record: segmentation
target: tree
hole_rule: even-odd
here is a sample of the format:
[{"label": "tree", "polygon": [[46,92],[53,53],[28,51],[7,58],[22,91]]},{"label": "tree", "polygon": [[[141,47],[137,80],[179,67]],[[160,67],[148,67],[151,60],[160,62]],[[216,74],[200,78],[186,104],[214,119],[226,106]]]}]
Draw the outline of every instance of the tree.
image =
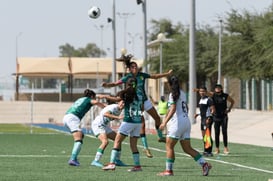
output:
[{"label": "tree", "polygon": [[60,57],[101,57],[106,55],[105,51],[102,50],[97,47],[96,44],[91,43],[87,44],[85,48],[80,48],[76,49],[71,45],[67,43],[64,45],[59,46],[60,53]]}]

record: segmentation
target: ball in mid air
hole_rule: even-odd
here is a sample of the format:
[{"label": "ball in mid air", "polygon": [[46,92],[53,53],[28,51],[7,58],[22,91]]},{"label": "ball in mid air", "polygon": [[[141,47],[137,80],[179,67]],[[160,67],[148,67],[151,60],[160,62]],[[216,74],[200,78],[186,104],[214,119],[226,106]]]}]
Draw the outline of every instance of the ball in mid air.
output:
[{"label": "ball in mid air", "polygon": [[101,13],[101,12],[100,8],[96,6],[91,6],[93,7],[89,8],[88,12],[88,16],[91,18],[95,19],[99,17]]}]

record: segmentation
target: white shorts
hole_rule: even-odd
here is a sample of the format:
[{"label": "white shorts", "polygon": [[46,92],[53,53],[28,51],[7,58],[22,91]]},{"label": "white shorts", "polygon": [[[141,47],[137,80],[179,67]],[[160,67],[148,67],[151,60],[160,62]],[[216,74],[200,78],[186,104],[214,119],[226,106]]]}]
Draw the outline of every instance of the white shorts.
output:
[{"label": "white shorts", "polygon": [[71,133],[78,131],[82,131],[80,127],[80,123],[81,121],[78,117],[73,114],[66,114],[63,119],[63,122],[65,126],[69,129]]},{"label": "white shorts", "polygon": [[172,119],[168,122],[167,127],[168,127],[167,131],[167,135],[165,136],[170,137],[179,140],[181,140],[190,139],[191,125],[190,120],[189,122],[188,118],[183,119],[178,121],[176,119]]},{"label": "white shorts", "polygon": [[108,134],[114,131],[107,125],[103,125],[99,123],[96,123],[94,120],[92,123],[92,130],[94,135],[97,136],[98,136],[98,135],[103,133]]},{"label": "white shorts", "polygon": [[118,130],[118,132],[124,135],[132,137],[140,137],[141,123],[138,124],[134,123],[122,122]]},{"label": "white shorts", "polygon": [[153,106],[153,105],[149,99],[147,99],[144,103],[144,110],[146,111],[150,110]]}]

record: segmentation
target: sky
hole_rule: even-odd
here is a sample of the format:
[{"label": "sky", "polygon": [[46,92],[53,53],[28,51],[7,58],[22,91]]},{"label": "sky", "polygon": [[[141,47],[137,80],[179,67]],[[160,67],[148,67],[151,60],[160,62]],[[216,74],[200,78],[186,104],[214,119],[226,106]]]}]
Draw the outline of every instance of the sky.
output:
[{"label": "sky", "polygon": [[[0,50],[1,54],[0,63],[0,77],[10,76],[16,69],[16,54],[20,57],[59,57],[59,46],[68,43],[77,49],[85,46],[89,43],[94,43],[99,47],[106,51],[108,57],[113,57],[112,26],[107,21],[108,17],[112,18],[112,14],[113,0],[1,0],[0,5]],[[143,17],[142,6],[136,4],[136,0],[115,0],[116,14],[116,29],[117,42],[116,50],[118,57],[122,48],[126,48],[128,52],[133,54],[137,58],[143,58],[143,42],[142,38],[143,30]],[[217,28],[220,18],[224,17],[232,8],[240,11],[247,10],[256,13],[265,12],[272,4],[273,0],[196,0],[196,23],[204,25],[207,24]],[[171,20],[175,24],[179,22],[187,26],[190,21],[190,4],[191,0],[146,0],[147,4],[147,26],[148,32],[151,27],[150,20],[153,19],[158,20],[164,18]],[[91,6],[98,6],[101,10],[101,16],[97,19],[92,19],[88,17],[87,12]]]}]

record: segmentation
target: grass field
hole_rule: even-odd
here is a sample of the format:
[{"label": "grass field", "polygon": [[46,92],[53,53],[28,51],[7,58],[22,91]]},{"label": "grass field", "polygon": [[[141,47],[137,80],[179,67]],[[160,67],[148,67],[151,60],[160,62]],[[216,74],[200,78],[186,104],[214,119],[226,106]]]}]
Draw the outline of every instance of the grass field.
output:
[{"label": "grass field", "polygon": [[[216,155],[206,159],[211,163],[213,167],[208,177],[202,176],[201,167],[189,157],[182,152],[179,145],[176,146],[176,158],[174,168],[174,177],[160,177],[155,174],[165,169],[165,145],[157,142],[156,136],[152,135],[148,135],[148,142],[154,156],[153,158],[147,158],[142,152],[142,147],[139,139],[139,149],[141,152],[141,163],[143,168],[143,172],[131,173],[126,171],[129,167],[117,167],[115,171],[104,171],[99,168],[93,167],[89,165],[93,159],[97,148],[100,143],[97,139],[88,135],[85,137],[84,142],[79,158],[81,165],[80,167],[72,167],[67,164],[73,144],[72,136],[68,134],[42,128],[33,128],[31,135],[29,126],[13,124],[13,125],[0,124],[0,180],[3,181],[7,180],[14,181],[18,180],[27,181],[33,180],[37,181],[50,180],[62,181],[77,180],[81,181],[86,180],[114,180],[118,181],[139,180],[143,181],[164,180],[202,181],[204,180],[217,181],[221,180],[228,181],[266,181],[273,178],[273,152],[270,147],[260,147],[256,146],[230,143],[229,147],[231,152],[229,155]],[[122,148],[122,160],[128,164],[132,164],[132,159],[128,143],[128,138]],[[109,162],[110,153],[112,146],[112,142],[107,148],[102,159],[103,164]],[[192,139],[192,144],[195,149],[202,150],[202,144],[200,140]]]}]

